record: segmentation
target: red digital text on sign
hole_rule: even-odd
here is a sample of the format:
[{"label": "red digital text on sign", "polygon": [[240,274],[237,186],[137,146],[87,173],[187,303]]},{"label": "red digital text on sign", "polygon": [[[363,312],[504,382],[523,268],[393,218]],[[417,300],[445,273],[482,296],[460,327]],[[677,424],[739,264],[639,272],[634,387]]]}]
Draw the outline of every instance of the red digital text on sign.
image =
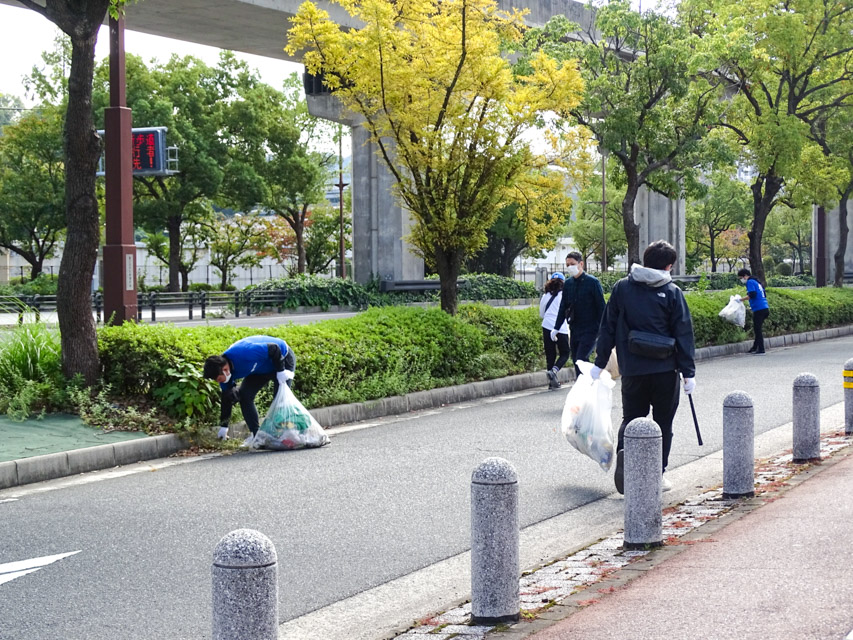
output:
[{"label": "red digital text on sign", "polygon": [[134,170],[147,170],[156,168],[155,157],[156,159],[156,138],[154,133],[138,133],[132,135],[132,166]]}]

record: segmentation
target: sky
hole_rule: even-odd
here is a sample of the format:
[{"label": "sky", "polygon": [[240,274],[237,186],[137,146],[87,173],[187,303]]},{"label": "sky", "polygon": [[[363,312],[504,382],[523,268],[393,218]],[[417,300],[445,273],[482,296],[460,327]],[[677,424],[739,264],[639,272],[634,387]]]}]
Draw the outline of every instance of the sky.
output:
[{"label": "sky", "polygon": [[[54,39],[58,31],[50,21],[29,9],[0,5],[0,93],[18,96],[30,107],[33,102],[26,97],[21,78],[30,74],[34,65],[42,66],[41,53],[52,49]],[[183,42],[126,30],[125,35],[125,46],[127,52],[143,56],[146,62],[150,62],[150,51],[158,51],[157,59],[163,63],[173,54],[195,56],[214,66],[218,59],[219,50],[213,47]],[[296,63],[271,59],[249,54],[237,53],[239,58],[247,61],[250,67],[257,69],[263,81],[276,88],[280,88],[284,79],[295,71],[301,73],[304,67]],[[109,37],[108,28],[103,26],[99,35],[96,53],[97,60],[107,57],[109,52]]]}]

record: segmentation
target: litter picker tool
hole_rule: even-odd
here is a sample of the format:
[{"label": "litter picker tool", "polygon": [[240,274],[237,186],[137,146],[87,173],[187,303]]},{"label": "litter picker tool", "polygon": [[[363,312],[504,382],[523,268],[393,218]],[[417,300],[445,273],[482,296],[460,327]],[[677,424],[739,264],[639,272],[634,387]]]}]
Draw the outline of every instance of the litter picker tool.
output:
[{"label": "litter picker tool", "polygon": [[693,400],[692,394],[688,394],[688,397],[692,414],[697,437],[699,447],[703,445],[703,442],[699,428],[697,417]]}]

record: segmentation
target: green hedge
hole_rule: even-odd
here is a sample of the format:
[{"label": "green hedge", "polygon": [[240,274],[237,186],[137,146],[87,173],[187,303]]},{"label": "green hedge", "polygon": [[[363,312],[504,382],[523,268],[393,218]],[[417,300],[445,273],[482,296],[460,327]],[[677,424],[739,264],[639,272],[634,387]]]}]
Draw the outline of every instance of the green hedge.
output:
[{"label": "green hedge", "polygon": [[[158,407],[179,420],[189,418],[194,424],[210,424],[216,418],[215,385],[201,378],[202,363],[208,355],[222,353],[235,341],[248,335],[264,333],[284,338],[293,348],[297,359],[296,393],[308,408],[376,399],[426,389],[536,370],[543,366],[540,321],[536,306],[523,309],[494,308],[481,304],[461,305],[457,316],[449,316],[437,308],[399,307],[372,308],[353,317],[298,326],[291,324],[262,329],[216,326],[181,328],[170,325],[126,325],[100,328],[98,337],[104,384],[121,406]],[[63,401],[56,332],[41,325],[24,326],[5,333],[0,345],[0,412],[25,416],[28,410],[56,410]],[[764,326],[768,336],[853,324],[853,289],[828,288],[800,290],[772,289],[767,291],[771,312]],[[725,322],[717,316],[733,293],[744,294],[742,287],[725,291],[692,291],[685,295],[693,317],[697,347],[748,340],[752,332]],[[258,399],[261,410],[269,399],[269,391]]]},{"label": "green hedge", "polygon": [[[440,299],[438,290],[418,292],[380,292],[378,279],[362,285],[348,279],[301,275],[296,277],[271,279],[245,289],[245,291],[285,291],[284,307],[292,309],[302,306],[317,306],[326,309],[333,305],[366,308],[370,306],[389,306],[415,302],[436,302]],[[459,300],[480,301],[495,299],[510,299],[539,297],[533,284],[491,274],[467,274],[462,276],[466,283],[459,290]]]},{"label": "green hedge", "polygon": [[285,325],[264,329],[217,327],[178,328],[168,325],[127,325],[103,328],[98,332],[104,382],[118,395],[139,395],[151,398],[155,389],[170,383],[170,370],[185,362],[193,364],[199,371],[207,355],[222,353],[235,341],[248,335],[263,333],[284,338],[293,349],[297,359],[297,375],[294,389],[307,407],[315,407],[368,400],[475,380],[497,377],[533,369],[541,358],[539,320],[536,309],[515,310],[493,308],[483,305],[463,305],[456,317],[449,316],[437,308],[395,307],[373,308],[352,318],[326,321],[310,325]]}]

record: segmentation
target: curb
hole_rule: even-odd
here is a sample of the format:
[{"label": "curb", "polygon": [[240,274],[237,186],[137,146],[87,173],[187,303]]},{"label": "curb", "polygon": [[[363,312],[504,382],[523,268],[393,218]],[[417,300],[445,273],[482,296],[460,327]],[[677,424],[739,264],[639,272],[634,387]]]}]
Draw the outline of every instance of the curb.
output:
[{"label": "curb", "polygon": [[[0,490],[12,487],[169,456],[188,447],[189,443],[174,434],[168,434],[118,443],[97,446],[0,463]],[[544,370],[494,379],[468,383],[451,387],[444,387],[364,402],[310,409],[316,420],[326,428],[421,410],[434,409],[449,404],[465,402],[498,395],[547,387],[548,381]],[[766,347],[775,348],[853,335],[853,325],[839,327],[765,338]],[[752,341],[739,342],[696,349],[695,360],[699,362],[713,358],[747,352]],[[576,377],[572,366],[559,371],[558,378],[563,383],[572,382]]]},{"label": "curb", "polygon": [[167,457],[187,447],[188,443],[174,433],[110,444],[98,445],[70,451],[43,455],[11,461],[0,462],[0,489],[45,481],[92,471],[106,469],[152,459]]}]

